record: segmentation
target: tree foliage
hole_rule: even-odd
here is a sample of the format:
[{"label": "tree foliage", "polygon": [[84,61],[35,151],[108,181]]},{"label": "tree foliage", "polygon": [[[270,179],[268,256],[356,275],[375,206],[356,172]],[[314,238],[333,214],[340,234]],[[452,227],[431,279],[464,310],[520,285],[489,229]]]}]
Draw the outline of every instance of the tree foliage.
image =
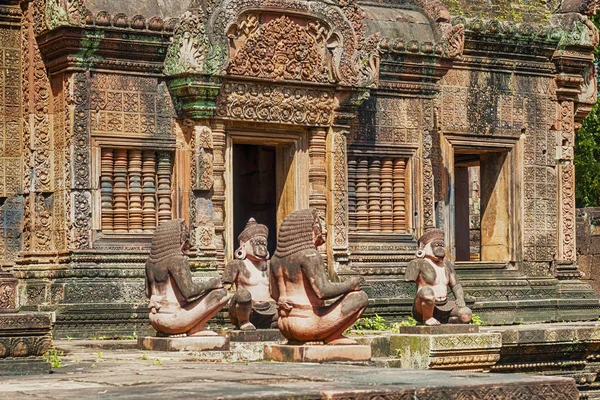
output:
[{"label": "tree foliage", "polygon": [[[580,129],[576,132],[575,153],[576,181],[576,201],[577,207],[595,207],[600,206],[600,103],[596,103],[590,113],[584,120]],[[599,63],[600,47],[594,51],[596,67],[598,67]],[[600,28],[600,16],[594,16],[592,19],[596,26]]]}]

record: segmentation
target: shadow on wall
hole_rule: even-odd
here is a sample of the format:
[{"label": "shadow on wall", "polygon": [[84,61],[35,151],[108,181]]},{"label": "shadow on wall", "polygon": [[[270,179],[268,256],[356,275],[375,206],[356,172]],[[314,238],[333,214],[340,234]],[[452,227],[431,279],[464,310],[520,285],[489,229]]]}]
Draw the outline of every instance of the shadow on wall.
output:
[{"label": "shadow on wall", "polygon": [[596,293],[600,293],[600,207],[594,208],[583,208],[577,209],[577,229],[576,233],[577,253],[577,260],[580,270],[586,275],[581,279],[592,286]]}]

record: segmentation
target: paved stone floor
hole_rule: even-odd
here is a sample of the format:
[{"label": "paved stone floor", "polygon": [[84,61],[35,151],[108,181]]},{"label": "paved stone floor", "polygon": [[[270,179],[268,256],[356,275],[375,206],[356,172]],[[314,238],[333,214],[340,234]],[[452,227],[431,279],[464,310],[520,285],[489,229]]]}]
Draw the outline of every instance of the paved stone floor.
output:
[{"label": "paved stone floor", "polygon": [[131,399],[320,399],[478,399],[574,399],[578,396],[572,379],[503,374],[458,373],[430,371],[414,371],[342,364],[291,364],[264,362],[246,364],[222,362],[203,363],[194,353],[165,353],[134,350],[132,341],[64,341],[56,343],[58,348],[63,350],[62,367],[56,368],[52,374],[20,377],[3,377],[0,386],[0,399],[104,399],[108,398]]}]

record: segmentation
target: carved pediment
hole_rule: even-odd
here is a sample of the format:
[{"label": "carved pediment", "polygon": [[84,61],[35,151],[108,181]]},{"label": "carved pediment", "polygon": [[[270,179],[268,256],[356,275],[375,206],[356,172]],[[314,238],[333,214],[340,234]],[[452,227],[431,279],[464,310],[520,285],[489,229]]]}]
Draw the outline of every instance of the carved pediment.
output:
[{"label": "carved pediment", "polygon": [[334,83],[334,78],[330,67],[332,56],[325,44],[330,30],[317,21],[312,21],[303,26],[293,21],[285,15],[262,24],[258,23],[260,17],[255,14],[250,14],[234,27],[233,32],[230,36],[230,48],[231,60],[227,69],[227,74],[263,78],[277,80],[289,80],[310,81],[324,83]]},{"label": "carved pediment", "polygon": [[169,49],[165,63],[165,73],[170,76],[209,75],[246,77],[337,84],[353,87],[374,87],[378,73],[377,35],[367,38],[365,34],[364,14],[355,1],[347,0],[337,5],[327,1],[237,0],[223,0],[202,8],[192,8],[183,15],[174,33],[173,43]]}]

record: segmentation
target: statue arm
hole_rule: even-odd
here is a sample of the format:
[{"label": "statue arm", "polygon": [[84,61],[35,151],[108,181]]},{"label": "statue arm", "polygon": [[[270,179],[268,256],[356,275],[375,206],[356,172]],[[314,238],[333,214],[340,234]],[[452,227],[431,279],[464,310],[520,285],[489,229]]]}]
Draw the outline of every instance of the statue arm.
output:
[{"label": "statue arm", "polygon": [[466,304],[464,300],[464,291],[462,285],[459,280],[452,263],[446,259],[445,264],[446,270],[448,271],[449,277],[449,284],[455,296],[457,307],[465,307]]},{"label": "statue arm", "polygon": [[330,282],[326,274],[323,260],[320,254],[315,251],[304,255],[302,262],[302,269],[309,281],[317,297],[321,300],[331,299],[352,291],[360,290],[360,286],[358,278],[352,278],[343,282],[335,283]]},{"label": "statue arm", "polygon": [[206,292],[221,286],[221,282],[220,278],[213,278],[206,282],[194,282],[192,278],[191,272],[187,263],[187,258],[182,257],[168,269],[178,287],[179,290],[188,302],[189,301],[200,296]]},{"label": "statue arm", "polygon": [[240,264],[241,260],[233,260],[226,264],[226,265],[222,275],[222,280],[224,285],[228,285],[230,287],[236,282],[239,271]]},{"label": "statue arm", "polygon": [[150,272],[149,271],[148,265],[146,262],[145,271],[145,294],[147,298],[151,298],[152,294],[152,288],[149,275]]},{"label": "statue arm", "polygon": [[404,280],[408,282],[413,282],[417,280],[421,271],[419,263],[420,263],[420,259],[414,259],[416,260],[412,260],[408,263],[404,276]]},{"label": "statue arm", "polygon": [[279,301],[280,294],[279,290],[278,281],[275,273],[271,270],[271,266],[269,264],[269,290],[271,298],[276,301]]}]

